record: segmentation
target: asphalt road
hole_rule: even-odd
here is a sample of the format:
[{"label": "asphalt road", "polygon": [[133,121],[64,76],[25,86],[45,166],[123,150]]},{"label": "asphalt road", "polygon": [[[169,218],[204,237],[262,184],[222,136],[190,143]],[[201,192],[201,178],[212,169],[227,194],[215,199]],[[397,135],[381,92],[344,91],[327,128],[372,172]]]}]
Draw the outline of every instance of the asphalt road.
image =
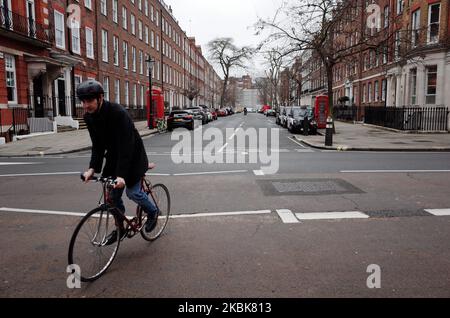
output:
[{"label": "asphalt road", "polygon": [[[237,145],[239,134],[254,129],[258,133],[276,126],[273,119],[257,114],[237,114],[214,122],[185,136],[191,138],[193,149],[184,148],[181,153],[196,163],[175,163],[181,143],[170,134],[155,135],[144,140],[150,160],[158,164],[150,177],[154,183],[162,182],[169,187],[172,198],[172,214],[179,216],[170,220],[166,234],[151,245],[138,238],[124,242],[115,261],[105,275],[93,284],[83,284],[81,289],[69,289],[66,285],[67,250],[71,234],[79,219],[66,213],[88,211],[96,206],[100,189],[98,184],[83,185],[79,180],[79,173],[88,167],[89,152],[59,156],[34,158],[1,158],[0,163],[0,244],[1,252],[0,297],[15,297],[256,297],[450,297],[450,216],[435,216],[427,209],[450,209],[450,153],[333,152],[310,149],[293,140],[287,130],[280,130],[277,139],[257,138],[258,145]],[[223,154],[223,163],[205,163],[203,156],[213,134],[216,138],[216,155]],[[379,288],[368,288],[368,265],[377,264],[381,271]],[[272,174],[267,171],[268,162],[278,169]],[[202,142],[194,145],[194,135],[204,137]],[[127,202],[127,211],[133,211],[133,204]],[[436,214],[446,214],[446,210],[430,211]],[[244,162],[235,164],[239,156]]]}]

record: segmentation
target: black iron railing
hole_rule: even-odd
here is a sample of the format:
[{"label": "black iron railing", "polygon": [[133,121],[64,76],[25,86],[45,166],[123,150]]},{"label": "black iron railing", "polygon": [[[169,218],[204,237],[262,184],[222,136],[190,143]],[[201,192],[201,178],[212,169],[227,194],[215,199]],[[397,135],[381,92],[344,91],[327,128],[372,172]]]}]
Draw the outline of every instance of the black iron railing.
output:
[{"label": "black iron railing", "polygon": [[365,123],[401,130],[416,131],[448,131],[448,108],[444,107],[364,107],[365,115]]},{"label": "black iron railing", "polygon": [[356,106],[347,106],[337,105],[333,107],[333,111],[334,119],[346,121],[357,121],[358,119],[358,107]]},{"label": "black iron railing", "polygon": [[37,23],[34,19],[23,16],[16,13],[3,6],[0,6],[0,27],[7,30],[21,34],[25,36],[49,43],[53,41],[54,35],[53,31],[49,28],[45,28],[43,24]]}]

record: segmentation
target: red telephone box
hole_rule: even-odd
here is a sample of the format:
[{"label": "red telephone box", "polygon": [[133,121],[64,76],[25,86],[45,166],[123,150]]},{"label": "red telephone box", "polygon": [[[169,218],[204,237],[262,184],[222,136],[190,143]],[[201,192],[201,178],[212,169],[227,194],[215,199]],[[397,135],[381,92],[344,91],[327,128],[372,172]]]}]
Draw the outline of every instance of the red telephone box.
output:
[{"label": "red telephone box", "polygon": [[319,129],[324,129],[326,128],[326,124],[327,118],[329,114],[329,101],[328,96],[317,96],[315,100],[314,111],[314,116],[316,120]]},{"label": "red telephone box", "polygon": [[157,124],[157,119],[163,119],[164,117],[164,96],[160,90],[154,89],[152,91],[152,98],[151,111],[150,108],[150,95],[148,90],[147,93],[147,100],[146,104],[147,114],[147,119],[148,127],[151,127],[156,128]]}]

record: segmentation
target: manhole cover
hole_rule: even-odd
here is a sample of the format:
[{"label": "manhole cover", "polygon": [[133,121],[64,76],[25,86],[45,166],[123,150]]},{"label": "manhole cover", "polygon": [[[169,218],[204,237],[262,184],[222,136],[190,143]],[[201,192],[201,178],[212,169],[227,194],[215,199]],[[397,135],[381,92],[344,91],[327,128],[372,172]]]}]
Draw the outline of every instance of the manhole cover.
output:
[{"label": "manhole cover", "polygon": [[282,180],[257,180],[265,195],[324,195],[356,193],[364,193],[363,191],[343,180],[339,179],[286,179]]},{"label": "manhole cover", "polygon": [[29,150],[33,151],[43,151],[51,149],[50,147],[36,147]]}]

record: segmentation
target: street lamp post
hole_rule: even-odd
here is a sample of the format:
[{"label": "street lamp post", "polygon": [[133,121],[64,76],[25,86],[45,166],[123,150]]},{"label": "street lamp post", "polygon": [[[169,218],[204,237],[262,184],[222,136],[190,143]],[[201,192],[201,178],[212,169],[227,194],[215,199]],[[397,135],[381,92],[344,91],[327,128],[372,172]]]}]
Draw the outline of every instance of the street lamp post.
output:
[{"label": "street lamp post", "polygon": [[153,121],[154,113],[152,95],[152,73],[153,65],[155,62],[156,61],[150,57],[152,56],[149,56],[149,57],[146,61],[149,71],[149,97],[150,101],[149,110],[149,120],[148,127],[149,129],[153,129],[154,128]]}]

